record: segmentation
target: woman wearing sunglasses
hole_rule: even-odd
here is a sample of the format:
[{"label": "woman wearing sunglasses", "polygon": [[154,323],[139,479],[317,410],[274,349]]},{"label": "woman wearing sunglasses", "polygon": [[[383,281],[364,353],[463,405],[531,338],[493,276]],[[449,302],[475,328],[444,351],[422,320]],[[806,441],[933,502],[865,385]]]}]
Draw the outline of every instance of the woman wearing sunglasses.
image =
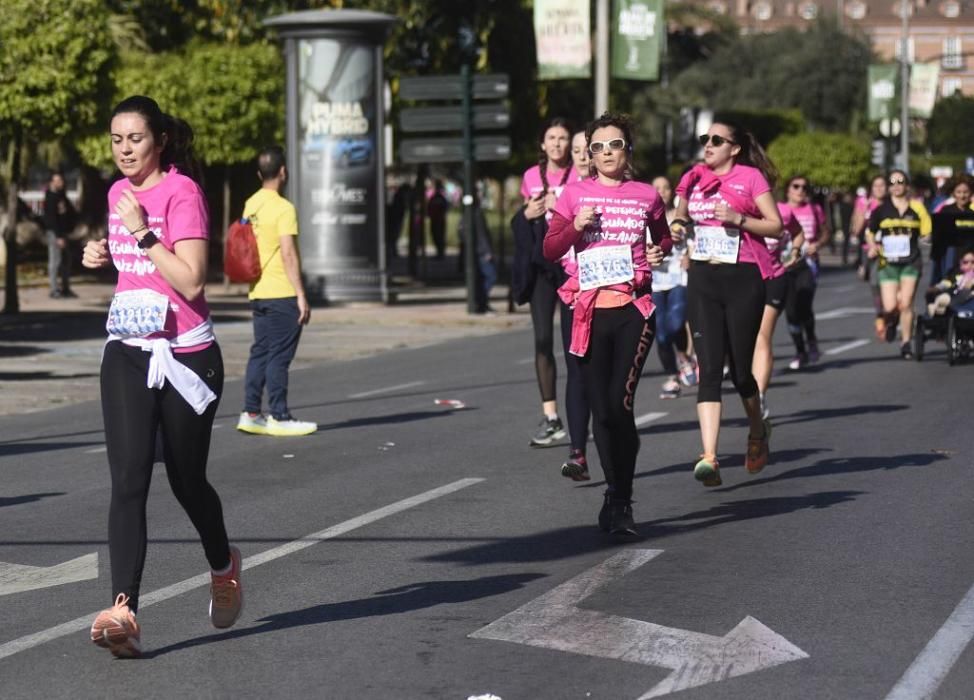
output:
[{"label": "woman wearing sunglasses", "polygon": [[585,130],[592,162],[590,179],[569,183],[558,200],[543,246],[547,260],[558,260],[574,247],[577,266],[559,293],[574,307],[570,353],[578,357],[592,414],[595,441],[608,489],[598,519],[600,528],[623,539],[637,535],[631,508],[632,487],[639,442],[633,412],[635,391],[654,338],[653,303],[651,297],[651,265],[659,264],[672,247],[662,199],[652,186],[633,180],[631,127],[628,118],[606,112]]},{"label": "woman wearing sunglasses", "polygon": [[[553,347],[554,338],[553,317],[559,304],[557,288],[565,278],[560,265],[546,261],[541,253],[542,243],[554,203],[564,186],[573,176],[570,156],[571,128],[565,119],[553,118],[544,126],[539,139],[540,158],[538,163],[524,172],[520,191],[525,203],[511,221],[515,242],[515,251],[512,276],[516,303],[529,303],[534,337],[536,375],[541,396],[543,418],[529,445],[533,447],[545,447],[565,438],[566,432],[557,410],[556,391],[557,369]],[[562,307],[561,324],[569,324]]]},{"label": "woman wearing sunglasses", "polygon": [[744,404],[750,426],[745,464],[749,473],[761,472],[769,459],[770,424],[761,415],[758,387],[752,371],[753,355],[765,305],[765,282],[773,273],[771,255],[763,239],[780,237],[783,225],[771,190],[776,174],[773,165],[752,135],[738,126],[718,121],[699,139],[703,149],[703,161],[684,174],[675,192],[681,197],[676,218],[670,226],[675,238],[683,238],[692,223],[693,243],[688,280],[689,317],[699,368],[697,406],[703,450],[694,468],[694,477],[708,487],[722,484],[717,457],[721,412],[721,386],[725,356],[728,360],[730,376]]},{"label": "woman wearing sunglasses", "polygon": [[813,306],[819,269],[818,251],[831,237],[831,230],[822,206],[809,200],[810,187],[808,179],[803,176],[794,176],[788,182],[785,189],[785,205],[792,213],[804,232],[804,241],[801,247],[801,257],[787,272],[789,290],[786,312],[789,333],[795,346],[796,354],[789,365],[789,369],[798,370],[810,363],[818,362],[819,356]]},{"label": "woman wearing sunglasses", "polygon": [[886,342],[895,340],[896,326],[900,324],[901,344],[900,353],[903,358],[912,359],[913,304],[922,268],[922,261],[918,244],[920,236],[928,236],[932,229],[931,219],[923,203],[909,198],[909,178],[903,170],[892,170],[888,178],[889,194],[870,216],[866,233],[869,257],[878,259],[878,277],[882,303],[886,324]]}]

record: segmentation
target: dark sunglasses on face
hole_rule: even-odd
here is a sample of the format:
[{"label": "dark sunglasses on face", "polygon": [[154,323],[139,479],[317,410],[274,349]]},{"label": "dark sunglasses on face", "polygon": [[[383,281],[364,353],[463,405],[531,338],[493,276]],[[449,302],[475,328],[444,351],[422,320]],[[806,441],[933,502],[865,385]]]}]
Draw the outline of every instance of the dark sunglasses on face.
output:
[{"label": "dark sunglasses on face", "polygon": [[807,183],[793,183],[789,186],[793,189],[800,190],[808,191],[809,187]]},{"label": "dark sunglasses on face", "polygon": [[589,149],[592,154],[599,154],[606,150],[615,151],[622,151],[626,146],[626,141],[620,137],[606,141],[592,141],[589,146]]},{"label": "dark sunglasses on face", "polygon": [[704,134],[697,137],[701,146],[707,146],[709,142],[715,147],[719,147],[726,143],[732,145],[736,145],[735,142],[716,134],[714,135]]},{"label": "dark sunglasses on face", "polygon": [[907,184],[906,179],[902,178],[889,178],[889,185],[903,185]]}]

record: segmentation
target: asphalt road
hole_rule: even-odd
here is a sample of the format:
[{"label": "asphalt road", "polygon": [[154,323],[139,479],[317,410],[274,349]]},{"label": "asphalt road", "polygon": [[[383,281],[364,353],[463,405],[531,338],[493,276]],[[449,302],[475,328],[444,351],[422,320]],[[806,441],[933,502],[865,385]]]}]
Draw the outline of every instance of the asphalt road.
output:
[{"label": "asphalt road", "polygon": [[[637,468],[635,516],[643,537],[635,543],[613,544],[595,526],[603,483],[574,484],[557,475],[566,448],[531,450],[527,444],[539,416],[529,331],[519,330],[301,369],[292,374],[292,408],[323,427],[308,439],[246,437],[233,429],[242,385],[229,382],[214,433],[209,473],[222,498],[229,531],[244,553],[246,608],[236,628],[216,633],[207,620],[206,561],[190,524],[175,502],[160,470],[149,501],[150,542],[140,611],[145,659],[119,662],[86,641],[89,620],[111,601],[106,534],[109,482],[97,402],[0,419],[0,667],[0,697],[224,698],[461,699],[491,693],[505,700],[669,697],[711,699],[847,698],[852,699],[971,699],[974,685],[974,558],[970,402],[974,365],[947,366],[943,346],[931,343],[923,363],[902,361],[896,346],[872,342],[869,292],[848,272],[825,274],[817,301],[822,362],[804,372],[775,374],[770,399],[774,428],[771,465],[757,477],[742,469],[746,429],[740,404],[728,391],[720,452],[724,486],[706,491],[690,475],[699,447],[692,390],[678,400],[660,401],[656,352],[636,398],[643,442]],[[44,574],[23,567],[49,567],[97,553],[97,578],[37,588]],[[775,349],[786,358],[789,340],[780,327]],[[435,403],[437,398],[463,401],[462,410]],[[90,556],[73,569],[93,572]]]}]

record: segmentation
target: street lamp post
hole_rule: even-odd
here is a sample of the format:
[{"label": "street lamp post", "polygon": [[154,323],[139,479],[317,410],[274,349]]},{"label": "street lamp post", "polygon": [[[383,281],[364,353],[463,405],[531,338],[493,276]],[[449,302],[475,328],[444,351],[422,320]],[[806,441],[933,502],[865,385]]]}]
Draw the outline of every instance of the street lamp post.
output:
[{"label": "street lamp post", "polygon": [[901,64],[901,130],[900,134],[901,142],[901,165],[904,171],[909,173],[909,75],[910,71],[909,60],[909,0],[901,0]]}]

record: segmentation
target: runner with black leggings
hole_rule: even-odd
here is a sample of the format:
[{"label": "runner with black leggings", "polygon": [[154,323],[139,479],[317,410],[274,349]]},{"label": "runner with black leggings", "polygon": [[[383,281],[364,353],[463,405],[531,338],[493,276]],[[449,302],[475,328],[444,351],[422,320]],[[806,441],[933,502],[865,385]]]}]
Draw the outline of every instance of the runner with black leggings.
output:
[{"label": "runner with black leggings", "polygon": [[101,365],[101,399],[112,488],[108,516],[113,606],[99,613],[90,629],[90,639],[119,657],[140,656],[140,628],[136,620],[147,543],[146,506],[158,439],[172,491],[198,532],[212,572],[209,617],[216,628],[233,626],[242,608],[240,551],[228,542],[220,499],[206,477],[210,435],[223,386],[224,370],[205,296],[209,226],[206,198],[194,177],[200,171],[191,154],[192,132],[188,124],[163,113],[152,99],[136,95],[121,102],[114,110],[110,126],[113,157],[122,177],[108,191],[108,238],[87,243],[82,263],[91,270],[115,263],[119,279],[106,324],[109,335]]},{"label": "runner with black leggings", "polygon": [[[607,113],[590,124],[585,133],[592,160],[593,178],[568,184],[558,200],[543,246],[547,260],[558,260],[574,247],[577,267],[559,292],[573,307],[571,354],[578,355],[592,412],[595,442],[608,487],[598,519],[600,528],[620,538],[637,535],[632,513],[632,488],[639,443],[633,412],[636,387],[654,338],[654,324],[650,266],[661,262],[673,245],[665,221],[665,207],[654,187],[634,181],[631,164],[632,142],[630,122],[623,117]],[[653,240],[647,243],[647,228]]]},{"label": "runner with black leggings", "polygon": [[783,226],[771,191],[776,171],[752,134],[733,124],[718,121],[699,140],[704,149],[704,162],[687,171],[676,190],[680,198],[677,217],[670,225],[675,237],[683,237],[692,228],[693,242],[688,280],[689,319],[699,367],[697,406],[703,451],[694,468],[694,476],[706,486],[721,485],[717,453],[721,413],[721,386],[724,362],[728,358],[730,376],[744,404],[750,427],[745,464],[749,473],[757,473],[767,465],[771,425],[762,418],[757,385],[752,370],[754,348],[761,323],[766,297],[764,280],[772,276],[770,253],[762,238],[779,238]]}]

